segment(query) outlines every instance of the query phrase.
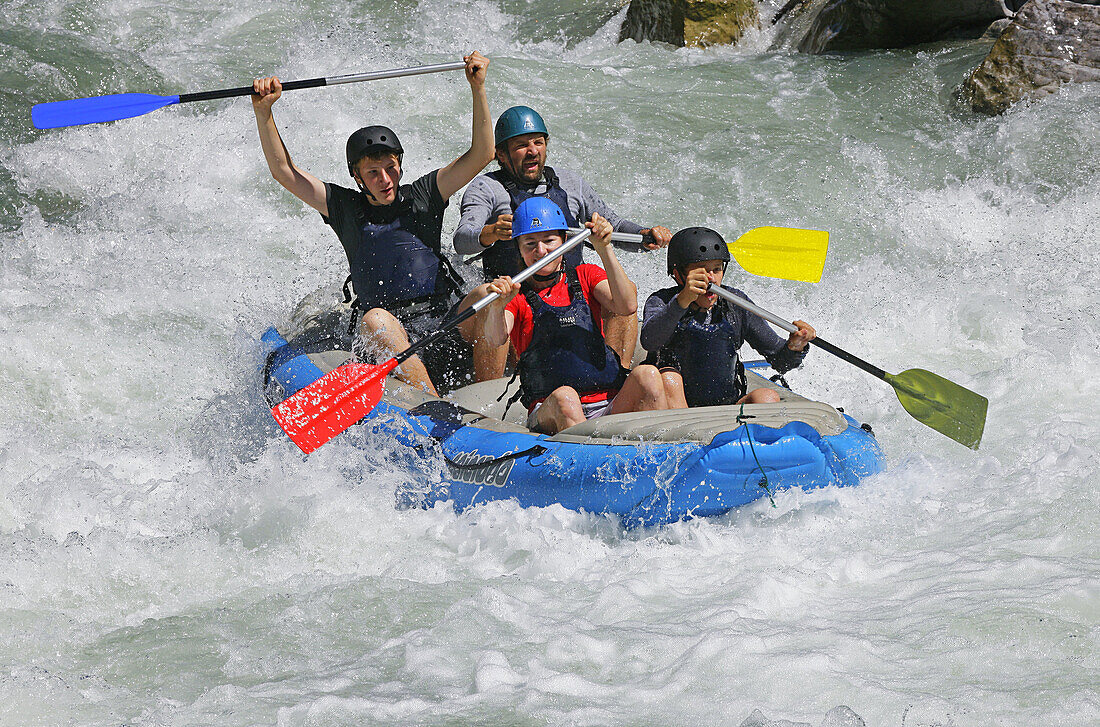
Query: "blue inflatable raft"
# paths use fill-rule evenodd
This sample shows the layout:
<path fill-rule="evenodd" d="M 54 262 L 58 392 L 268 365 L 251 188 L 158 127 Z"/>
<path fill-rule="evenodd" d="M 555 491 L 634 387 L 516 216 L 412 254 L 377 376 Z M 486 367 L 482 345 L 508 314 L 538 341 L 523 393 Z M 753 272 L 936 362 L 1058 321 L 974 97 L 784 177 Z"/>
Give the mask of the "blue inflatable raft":
<path fill-rule="evenodd" d="M 689 518 L 718 515 L 787 487 L 851 486 L 883 468 L 883 455 L 869 428 L 825 403 L 810 401 L 749 370 L 750 388 L 766 386 L 780 391 L 780 403 L 610 415 L 576 425 L 551 437 L 525 428 L 526 411 L 517 403 L 507 412 L 498 398 L 508 385 L 505 379 L 472 384 L 438 399 L 390 377 L 382 400 L 362 424 L 385 433 L 407 449 L 420 471 L 434 472 L 414 495 L 402 492 L 404 502 L 426 506 L 438 501 L 452 501 L 457 511 L 495 500 L 513 500 L 525 507 L 558 504 L 573 509 L 616 516 L 628 527 L 663 524 Z M 319 291 L 302 302 L 288 324 L 270 329 L 262 336 L 268 352 L 264 368 L 265 391 L 272 406 L 350 358 L 349 307 L 331 304 L 331 292 Z M 354 427 L 342 437 L 356 437 Z"/>

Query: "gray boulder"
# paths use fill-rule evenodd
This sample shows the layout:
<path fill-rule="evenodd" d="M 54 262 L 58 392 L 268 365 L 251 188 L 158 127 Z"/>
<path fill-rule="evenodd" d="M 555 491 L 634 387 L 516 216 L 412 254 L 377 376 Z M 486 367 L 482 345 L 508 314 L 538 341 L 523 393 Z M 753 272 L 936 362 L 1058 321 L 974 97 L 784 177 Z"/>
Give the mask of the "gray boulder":
<path fill-rule="evenodd" d="M 815 13 L 809 29 L 798 44 L 798 51 L 815 54 L 838 51 L 897 48 L 966 35 L 977 38 L 993 21 L 1012 16 L 1004 0 L 811 0 L 806 11 Z"/>
<path fill-rule="evenodd" d="M 1001 113 L 1014 103 L 1024 99 L 1038 99 L 1056 91 L 1063 83 L 1100 81 L 1100 0 L 1029 0 L 1021 9 L 1012 23 L 997 39 L 985 60 L 963 83 L 958 90 L 961 97 L 976 112 L 992 115 Z"/>
<path fill-rule="evenodd" d="M 691 46 L 702 47 L 736 43 L 743 34 L 745 29 L 759 23 L 758 9 L 754 0 L 631 0 L 618 40 L 632 39 L 638 41 L 646 40 L 666 42 L 678 46 Z"/>

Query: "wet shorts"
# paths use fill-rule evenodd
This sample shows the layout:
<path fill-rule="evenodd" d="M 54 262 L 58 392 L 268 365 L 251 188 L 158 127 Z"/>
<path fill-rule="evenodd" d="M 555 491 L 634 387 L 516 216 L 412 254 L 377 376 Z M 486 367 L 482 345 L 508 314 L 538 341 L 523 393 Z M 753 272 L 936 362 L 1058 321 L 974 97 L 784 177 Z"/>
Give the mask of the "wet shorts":
<path fill-rule="evenodd" d="M 423 363 L 433 384 L 441 396 L 474 382 L 472 348 L 461 336 L 456 327 L 452 329 L 444 336 L 427 347 L 419 350 L 417 355 Z M 454 309 L 441 313 L 424 304 L 394 311 L 395 316 L 402 324 L 410 341 L 414 343 L 438 331 Z M 376 359 L 381 360 L 382 356 L 371 356 L 369 352 L 365 355 L 357 351 L 360 360 Z"/>

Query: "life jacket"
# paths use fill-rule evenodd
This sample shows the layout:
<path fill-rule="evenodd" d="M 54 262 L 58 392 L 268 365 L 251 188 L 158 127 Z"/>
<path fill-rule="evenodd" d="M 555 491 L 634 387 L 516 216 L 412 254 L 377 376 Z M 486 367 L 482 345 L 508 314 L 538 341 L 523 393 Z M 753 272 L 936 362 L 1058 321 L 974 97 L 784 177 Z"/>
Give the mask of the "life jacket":
<path fill-rule="evenodd" d="M 583 292 L 575 266 L 565 266 L 570 303 L 565 306 L 550 305 L 532 290 L 525 291 L 524 295 L 532 311 L 532 339 L 518 359 L 517 372 L 520 379 L 521 402 L 529 409 L 537 401 L 543 399 L 560 386 L 571 386 L 581 395 L 607 391 L 617 391 L 624 383 L 628 373 L 622 366 L 618 355 L 607 345 Z"/>
<path fill-rule="evenodd" d="M 568 196 L 560 185 L 557 175 L 551 167 L 545 166 L 542 175 L 548 190 L 544 193 L 537 195 L 521 187 L 507 171 L 500 169 L 486 175 L 499 182 L 509 195 L 512 212 L 525 200 L 535 196 L 545 196 L 560 207 L 565 216 L 568 226 L 572 228 L 582 227 L 569 209 Z M 525 268 L 515 240 L 500 240 L 485 250 L 482 260 L 483 271 L 487 281 L 503 275 L 514 275 Z M 582 252 L 579 246 L 574 248 L 564 256 L 565 265 L 575 267 L 583 262 Z"/>
<path fill-rule="evenodd" d="M 403 214 L 391 222 L 379 224 L 364 222 L 361 228 L 361 239 L 355 259 L 351 261 L 351 280 L 357 300 L 355 305 L 363 310 L 378 307 L 392 311 L 423 302 L 439 302 L 441 307 L 445 306 L 452 293 L 460 293 L 463 282 L 444 257 L 422 241 L 411 230 L 412 226 Z"/>
<path fill-rule="evenodd" d="M 711 323 L 703 322 L 697 314 L 688 313 L 681 319 L 668 343 L 658 350 L 655 363 L 659 367 L 672 367 L 679 371 L 683 379 L 686 401 L 690 407 L 732 404 L 743 396 L 747 388 L 746 376 L 737 351 L 743 342 L 728 317 L 729 305 L 724 299 L 718 299 L 712 308 Z"/>

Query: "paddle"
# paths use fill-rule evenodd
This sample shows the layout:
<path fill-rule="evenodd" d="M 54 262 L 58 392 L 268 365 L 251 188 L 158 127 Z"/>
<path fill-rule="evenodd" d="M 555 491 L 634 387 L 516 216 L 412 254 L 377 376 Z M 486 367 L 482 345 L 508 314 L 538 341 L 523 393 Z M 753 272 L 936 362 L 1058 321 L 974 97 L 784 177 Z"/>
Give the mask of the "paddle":
<path fill-rule="evenodd" d="M 811 282 L 818 282 L 822 274 L 828 247 L 829 232 L 824 231 L 778 227 L 759 227 L 745 233 L 735 240 L 727 243 L 731 255 L 746 272 L 760 276 Z M 611 236 L 612 242 L 639 245 L 652 241 L 652 237 L 629 233 L 615 232 Z M 484 255 L 483 251 L 463 261 L 470 264 Z"/>
<path fill-rule="evenodd" d="M 45 129 L 112 121 L 139 116 L 168 105 L 250 95 L 252 91 L 252 85 L 243 87 L 169 96 L 135 93 L 118 94 L 37 104 L 32 109 L 32 124 L 39 129 Z M 286 82 L 281 85 L 284 91 L 408 76 L 463 69 L 466 65 L 462 62 L 447 63 Z"/>
<path fill-rule="evenodd" d="M 901 403 L 908 413 L 920 422 L 970 448 L 977 449 L 983 434 L 988 400 L 984 397 L 926 370 L 910 369 L 896 375 L 890 374 L 818 337 L 811 343 L 885 381 L 893 387 Z M 798 329 L 790 323 L 742 298 L 712 284 L 707 290 L 789 332 L 794 332 Z"/>
<path fill-rule="evenodd" d="M 380 365 L 373 365 L 353 363 L 340 366 L 288 398 L 272 409 L 273 417 L 290 437 L 307 455 L 370 413 L 381 399 L 386 376 L 400 364 L 421 349 L 436 341 L 458 325 L 489 305 L 499 294 L 491 293 L 443 324 L 439 330 L 412 344 L 406 350 Z M 516 282 L 522 282 L 590 237 L 591 230 L 585 229 L 572 237 L 559 247 L 512 278 Z"/>

